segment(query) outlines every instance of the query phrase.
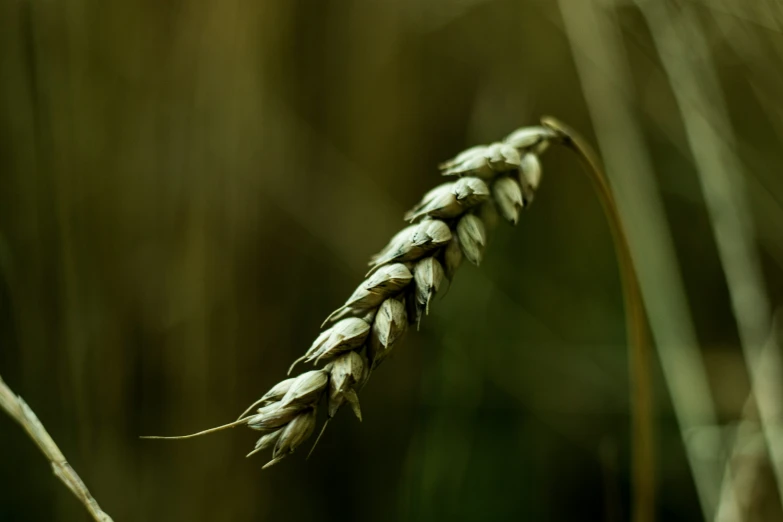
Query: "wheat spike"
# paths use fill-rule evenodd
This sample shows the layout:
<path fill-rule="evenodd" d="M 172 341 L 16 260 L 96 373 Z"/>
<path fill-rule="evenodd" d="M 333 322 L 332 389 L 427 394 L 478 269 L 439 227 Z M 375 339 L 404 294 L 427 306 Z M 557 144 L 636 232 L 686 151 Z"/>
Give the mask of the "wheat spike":
<path fill-rule="evenodd" d="M 306 353 L 292 365 L 289 374 L 297 363 L 331 360 L 322 370 L 312 370 L 282 381 L 274 386 L 240 416 L 239 420 L 223 428 L 244 424 L 264 433 L 248 456 L 272 447 L 272 459 L 263 468 L 269 467 L 294 452 L 315 430 L 317 405 L 326 400 L 328 418 L 318 436 L 316 444 L 329 422 L 346 402 L 361 421 L 358 393 L 367 382 L 371 374 L 399 342 L 410 324 L 419 324 L 423 316 L 427 314 L 444 279 L 451 282 L 464 257 L 473 264 L 480 265 L 487 240 L 487 230 L 497 213 L 513 224 L 517 223 L 520 213 L 532 200 L 541 178 L 541 166 L 538 156 L 557 135 L 545 125 L 518 129 L 501 142 L 470 148 L 438 166 L 443 176 L 457 176 L 457 180 L 442 184 L 430 191 L 404 216 L 411 224 L 399 232 L 370 262 L 370 271 L 345 304 L 329 315 L 323 325 L 336 320 L 334 325 L 320 333 Z M 259 404 L 256 413 L 248 415 Z"/>
<path fill-rule="evenodd" d="M 293 452 L 313 431 L 316 405 L 326 399 L 329 419 L 347 402 L 361 421 L 357 394 L 380 363 L 385 360 L 403 336 L 409 323 L 418 324 L 429 308 L 444 278 L 451 282 L 464 257 L 474 265 L 480 265 L 487 241 L 487 224 L 484 215 L 495 210 L 510 223 L 516 224 L 521 210 L 529 205 L 540 182 L 541 170 L 539 155 L 556 136 L 548 127 L 538 126 L 519 129 L 500 142 L 468 149 L 439 166 L 444 176 L 459 176 L 455 182 L 441 184 L 429 192 L 404 217 L 413 224 L 400 231 L 370 262 L 371 271 L 344 305 L 331 314 L 325 323 L 337 320 L 336 326 L 322 332 L 302 359 L 309 362 L 327 358 L 334 358 L 323 372 L 312 371 L 301 375 L 318 374 L 323 376 L 312 383 L 298 413 L 285 412 L 292 405 L 284 399 L 294 388 L 289 379 L 272 388 L 261 400 L 270 404 L 259 410 L 260 419 L 249 418 L 248 426 L 260 430 L 274 423 L 275 430 L 262 436 L 251 454 L 275 445 L 270 466 Z M 334 329 L 345 322 L 349 323 L 336 336 Z M 282 420 L 289 417 L 288 423 L 283 425 Z"/>

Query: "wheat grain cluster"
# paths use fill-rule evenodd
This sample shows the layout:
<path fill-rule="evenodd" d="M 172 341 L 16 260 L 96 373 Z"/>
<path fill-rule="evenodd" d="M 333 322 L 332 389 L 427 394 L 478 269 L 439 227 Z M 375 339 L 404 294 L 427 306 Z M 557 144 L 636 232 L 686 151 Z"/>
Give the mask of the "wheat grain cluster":
<path fill-rule="evenodd" d="M 408 226 L 395 235 L 383 249 L 371 258 L 369 271 L 364 280 L 342 306 L 329 315 L 322 326 L 331 325 L 320 333 L 307 351 L 289 368 L 289 376 L 298 363 L 327 363 L 322 367 L 278 382 L 234 422 L 223 427 L 245 425 L 262 433 L 250 455 L 272 447 L 272 458 L 264 467 L 273 465 L 292 453 L 313 434 L 317 422 L 316 409 L 325 402 L 327 417 L 324 427 L 346 403 L 360 421 L 362 417 L 358 395 L 376 369 L 400 342 L 410 325 L 418 325 L 445 281 L 450 284 L 463 259 L 477 266 L 481 263 L 487 241 L 487 224 L 497 215 L 516 225 L 521 211 L 531 203 L 541 178 L 540 155 L 559 134 L 547 126 L 520 128 L 500 142 L 470 148 L 438 166 L 443 176 L 456 178 L 429 191 L 405 216 Z"/>

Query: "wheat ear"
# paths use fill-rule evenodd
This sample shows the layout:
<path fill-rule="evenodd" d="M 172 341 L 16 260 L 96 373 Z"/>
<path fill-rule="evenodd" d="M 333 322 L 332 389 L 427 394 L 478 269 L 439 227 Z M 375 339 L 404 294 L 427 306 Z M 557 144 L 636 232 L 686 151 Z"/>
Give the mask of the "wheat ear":
<path fill-rule="evenodd" d="M 66 460 L 63 454 L 36 415 L 23 399 L 12 392 L 0 376 L 0 408 L 4 410 L 15 420 L 20 424 L 50 462 L 54 473 L 72 492 L 85 507 L 95 521 L 102 522 L 112 522 L 112 518 L 102 510 L 79 476 Z"/>
<path fill-rule="evenodd" d="M 556 131 L 546 125 L 518 129 L 500 142 L 471 148 L 439 166 L 442 175 L 454 179 L 431 190 L 404 217 L 410 224 L 392 238 L 388 245 L 371 259 L 369 271 L 365 279 L 342 306 L 328 316 L 324 324 L 334 323 L 319 335 L 305 354 L 292 365 L 289 374 L 299 362 L 313 363 L 328 362 L 322 369 L 309 371 L 279 382 L 243 413 L 237 421 L 218 428 L 183 437 L 149 437 L 154 438 L 180 439 L 244 424 L 263 433 L 248 456 L 272 447 L 272 459 L 265 467 L 275 464 L 297 449 L 313 433 L 316 423 L 316 408 L 324 401 L 327 406 L 327 418 L 324 428 L 345 403 L 361 421 L 358 392 L 367 382 L 371 374 L 388 356 L 412 324 L 418 325 L 445 281 L 450 284 L 463 258 L 478 266 L 482 260 L 487 239 L 486 217 L 496 213 L 516 225 L 521 211 L 531 203 L 541 178 L 540 155 L 552 140 L 561 139 Z"/>
<path fill-rule="evenodd" d="M 193 435 L 155 438 L 181 439 L 241 425 L 263 432 L 249 456 L 272 447 L 272 458 L 263 468 L 273 465 L 292 453 L 313 434 L 316 424 L 316 408 L 324 401 L 327 406 L 327 418 L 313 448 L 338 410 L 346 403 L 361 421 L 358 394 L 373 372 L 396 346 L 410 325 L 419 324 L 445 280 L 450 284 L 463 259 L 479 266 L 487 241 L 487 227 L 496 213 L 515 225 L 521 211 L 531 203 L 541 180 L 542 169 L 539 157 L 551 143 L 557 143 L 578 153 L 605 209 L 617 250 L 626 302 L 631 360 L 635 467 L 636 502 L 646 505 L 652 500 L 652 412 L 648 366 L 649 348 L 645 333 L 646 322 L 637 280 L 626 236 L 607 180 L 592 150 L 578 134 L 555 118 L 542 119 L 542 125 L 518 129 L 500 142 L 470 148 L 438 166 L 442 175 L 457 178 L 431 190 L 404 217 L 410 224 L 392 238 L 385 248 L 371 258 L 369 272 L 344 305 L 328 316 L 324 324 L 335 323 L 320 334 L 303 356 L 292 364 L 289 375 L 298 362 L 328 362 L 322 369 L 309 371 L 278 383 L 245 411 L 237 421 Z"/>

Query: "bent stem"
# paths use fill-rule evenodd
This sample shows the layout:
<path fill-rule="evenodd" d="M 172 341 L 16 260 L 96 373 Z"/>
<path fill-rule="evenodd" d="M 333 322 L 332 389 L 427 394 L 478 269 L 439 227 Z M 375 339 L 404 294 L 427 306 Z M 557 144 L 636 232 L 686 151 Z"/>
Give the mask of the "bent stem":
<path fill-rule="evenodd" d="M 646 333 L 646 317 L 637 276 L 624 226 L 608 180 L 592 148 L 576 131 L 553 117 L 542 117 L 542 124 L 556 132 L 562 145 L 576 153 L 595 189 L 601 203 L 611 231 L 618 261 L 626 311 L 626 324 L 629 348 L 629 369 L 631 384 L 633 451 L 633 475 L 634 521 L 639 522 L 651 522 L 654 517 L 655 487 L 652 383 L 649 368 L 651 351 Z"/>
<path fill-rule="evenodd" d="M 65 458 L 63 454 L 36 415 L 23 399 L 12 391 L 0 376 L 0 409 L 4 410 L 15 420 L 20 424 L 51 464 L 54 473 L 71 491 L 85 507 L 95 521 L 102 522 L 112 522 L 112 518 L 102 510 L 81 479 Z"/>

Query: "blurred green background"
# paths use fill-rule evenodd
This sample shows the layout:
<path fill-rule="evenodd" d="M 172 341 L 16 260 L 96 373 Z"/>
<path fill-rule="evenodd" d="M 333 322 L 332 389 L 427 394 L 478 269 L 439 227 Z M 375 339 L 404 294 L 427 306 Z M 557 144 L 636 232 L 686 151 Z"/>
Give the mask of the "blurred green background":
<path fill-rule="evenodd" d="M 744 521 L 783 520 L 774 454 L 781 451 L 775 421 L 764 425 L 750 394 L 753 345 L 778 354 L 776 311 L 783 301 L 783 66 L 783 6 L 764 0 L 650 2 L 577 0 L 219 1 L 0 1 L 0 376 L 30 404 L 108 514 L 118 521 L 629 520 L 631 510 L 629 381 L 623 305 L 613 246 L 600 204 L 574 156 L 553 146 L 544 156 L 543 187 L 517 227 L 498 224 L 480 270 L 466 265 L 419 332 L 411 332 L 362 393 L 363 424 L 344 413 L 332 424 L 309 462 L 304 451 L 263 472 L 264 456 L 244 459 L 258 435 L 241 429 L 181 442 L 142 441 L 139 434 L 184 434 L 230 421 L 276 382 L 319 333 L 318 325 L 360 283 L 367 261 L 402 225 L 401 215 L 441 179 L 435 165 L 471 145 L 490 142 L 549 113 L 571 124 L 599 146 L 628 224 L 658 352 L 650 361 L 656 396 L 657 520 L 712 520 L 728 492 L 733 492 Z M 7 416 L 0 414 L 0 521 L 88 521 L 83 508 L 55 478 L 35 446 Z M 780 370 L 774 356 L 765 393 L 776 402 Z"/>

